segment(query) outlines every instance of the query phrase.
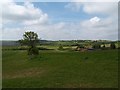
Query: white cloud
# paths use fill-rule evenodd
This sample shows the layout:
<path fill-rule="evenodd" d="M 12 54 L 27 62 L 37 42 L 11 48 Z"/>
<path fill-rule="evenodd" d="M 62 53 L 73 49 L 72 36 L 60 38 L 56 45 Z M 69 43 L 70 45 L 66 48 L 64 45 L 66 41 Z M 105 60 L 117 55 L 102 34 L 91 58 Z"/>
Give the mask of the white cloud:
<path fill-rule="evenodd" d="M 104 14 L 108 15 L 112 15 L 117 13 L 114 13 L 118 11 L 118 3 L 116 2 L 97 2 L 97 0 L 93 2 L 85 1 L 87 2 L 83 1 L 85 2 L 76 2 L 77 1 L 75 0 L 75 2 L 72 2 L 71 2 L 66 5 L 65 4 L 65 8 L 71 9 L 73 11 L 80 11 L 81 9 L 82 8 L 85 13 L 90 14 L 98 14 L 98 13 L 102 15 L 106 15 Z"/>
<path fill-rule="evenodd" d="M 111 26 L 117 25 L 117 21 L 116 23 L 114 19 L 109 17 L 107 18 L 101 18 L 101 19 L 97 17 L 93 17 L 93 18 L 88 19 L 90 20 L 85 20 L 80 23 L 82 25 L 80 26 L 91 28 L 89 27 L 96 28 L 103 28 L 104 27 L 109 28 Z"/>
<path fill-rule="evenodd" d="M 2 16 L 0 18 L 2 21 L 2 26 L 3 26 L 2 30 L 1 34 L 2 32 L 2 39 L 20 39 L 22 38 L 22 34 L 27 30 L 26 27 L 30 25 L 30 26 L 37 25 L 42 25 L 47 23 L 48 21 L 48 17 L 47 13 L 44 13 L 41 9 L 37 8 L 35 8 L 33 4 L 29 2 L 25 2 L 24 5 L 19 5 L 14 2 L 11 0 L 4 0 L 4 2 L 1 2 L 0 5 L 2 6 L 2 10 L 1 14 Z M 10 28 L 9 26 L 9 24 L 11 27 L 11 25 L 14 27 Z M 17 24 L 18 26 L 16 29 Z M 21 26 L 22 24 L 22 28 Z"/>
<path fill-rule="evenodd" d="M 16 40 L 21 39 L 23 34 L 25 31 L 25 29 L 23 28 L 4 28 L 2 31 L 2 39 L 5 40 Z"/>
<path fill-rule="evenodd" d="M 93 24 L 95 24 L 99 22 L 100 20 L 100 18 L 96 17 L 94 17 L 90 19 L 90 22 Z"/>
<path fill-rule="evenodd" d="M 95 2 L 93 3 L 84 3 L 83 9 L 84 11 L 85 12 L 89 14 L 96 14 L 100 13 L 102 15 L 106 15 L 104 14 L 108 15 L 117 14 L 114 12 L 117 12 L 118 8 L 118 3 L 112 2 L 101 2 L 97 3 L 99 2 Z"/>
<path fill-rule="evenodd" d="M 89 28 L 91 27 L 96 29 L 97 28 L 106 28 L 104 30 L 108 29 L 109 27 L 109 29 L 112 28 L 114 32 L 114 28 L 115 30 L 118 25 L 118 22 L 116 22 L 117 20 L 113 18 L 110 17 L 106 18 L 102 18 L 94 17 L 92 18 L 88 19 L 90 20 L 85 20 L 80 23 L 81 25 L 81 26 Z"/>
<path fill-rule="evenodd" d="M 41 17 L 37 19 L 33 20 L 35 19 L 31 20 L 24 20 L 23 24 L 26 25 L 33 25 L 42 24 L 46 24 L 48 21 L 48 15 L 46 14 L 42 15 L 41 16 Z"/>
<path fill-rule="evenodd" d="M 80 27 L 83 28 L 82 34 L 83 32 L 84 36 L 90 39 L 91 38 L 92 39 L 96 39 L 94 38 L 99 39 L 106 39 L 117 40 L 118 38 L 118 23 L 114 19 L 110 17 L 106 18 L 102 18 L 99 20 L 100 19 L 96 20 L 95 17 L 91 18 L 89 20 L 85 20 L 79 24 L 82 26 Z M 93 22 L 90 21 L 93 20 L 93 18 L 95 22 L 93 25 Z"/>
<path fill-rule="evenodd" d="M 2 23 L 16 22 L 22 24 L 29 25 L 36 24 L 40 24 L 47 23 L 48 17 L 49 16 L 45 13 L 43 13 L 41 9 L 35 8 L 33 4 L 29 2 L 25 2 L 24 5 L 18 5 L 14 2 L 9 2 L 11 3 L 5 3 L 1 4 L 3 5 L 2 9 L 3 7 L 2 13 L 3 17 L 2 17 L 4 22 Z"/>
<path fill-rule="evenodd" d="M 83 33 L 81 35 L 81 37 L 88 39 L 111 39 L 113 40 L 118 39 L 118 4 L 117 0 L 116 1 L 110 0 L 110 2 L 107 0 L 83 0 L 85 1 L 81 0 L 73 0 L 69 3 L 75 5 L 71 5 L 71 8 L 69 6 L 69 9 L 73 10 L 72 8 L 76 8 L 76 7 L 81 6 L 80 8 L 77 8 L 77 12 L 78 11 L 83 10 L 87 15 L 92 16 L 94 16 L 90 18 L 85 20 L 84 20 L 81 22 L 80 23 L 81 32 L 79 33 Z M 76 3 L 78 3 L 78 4 L 74 4 Z M 78 6 L 75 6 L 76 5 Z"/>
<path fill-rule="evenodd" d="M 61 22 L 53 24 L 36 25 L 27 26 L 24 28 L 16 28 L 10 29 L 8 28 L 4 29 L 3 33 L 4 39 L 17 39 L 17 40 L 22 38 L 22 34 L 26 31 L 33 31 L 37 33 L 38 33 L 39 38 L 43 39 L 52 40 L 62 40 L 67 39 L 65 40 L 78 39 L 93 39 L 91 40 L 100 39 L 107 39 L 116 40 L 118 36 L 117 35 L 118 32 L 117 27 L 117 23 L 115 26 L 115 24 L 112 20 L 111 18 L 104 19 L 100 18 L 100 22 L 99 20 L 96 24 L 92 24 L 91 19 L 91 18 L 88 20 L 86 20 L 80 23 L 81 24 L 77 23 L 68 22 L 64 23 L 66 22 Z M 8 32 L 9 29 L 9 34 Z M 110 21 L 112 22 L 109 22 Z"/>

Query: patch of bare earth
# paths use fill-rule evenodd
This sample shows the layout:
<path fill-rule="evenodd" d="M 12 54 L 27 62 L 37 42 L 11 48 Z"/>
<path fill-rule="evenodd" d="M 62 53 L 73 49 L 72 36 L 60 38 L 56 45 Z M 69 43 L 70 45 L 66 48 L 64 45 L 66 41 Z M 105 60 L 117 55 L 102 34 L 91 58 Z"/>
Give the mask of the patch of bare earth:
<path fill-rule="evenodd" d="M 18 70 L 17 72 L 13 72 L 8 74 L 6 73 L 3 74 L 3 78 L 11 78 L 9 79 L 15 78 L 19 78 L 30 77 L 34 77 L 34 76 L 38 77 L 42 76 L 45 72 L 46 71 L 39 68 L 29 68 L 31 69 L 27 69 L 20 71 Z"/>

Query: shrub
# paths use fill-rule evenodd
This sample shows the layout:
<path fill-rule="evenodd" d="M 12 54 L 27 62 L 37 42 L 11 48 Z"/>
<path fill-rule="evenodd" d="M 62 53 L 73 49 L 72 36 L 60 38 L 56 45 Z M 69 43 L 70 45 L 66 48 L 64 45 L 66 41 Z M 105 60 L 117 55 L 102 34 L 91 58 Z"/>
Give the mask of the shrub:
<path fill-rule="evenodd" d="M 85 60 L 89 59 L 87 58 L 89 57 L 84 57 Z"/>
<path fill-rule="evenodd" d="M 84 48 L 84 45 L 80 44 L 82 45 L 77 46 L 80 48 Z"/>
<path fill-rule="evenodd" d="M 104 44 L 101 48 L 101 49 L 105 50 L 106 48 Z"/>
<path fill-rule="evenodd" d="M 101 47 L 101 45 L 99 44 L 94 44 L 93 47 L 95 49 L 100 49 Z"/>
<path fill-rule="evenodd" d="M 63 50 L 63 46 L 61 44 L 58 48 L 58 50 Z"/>
<path fill-rule="evenodd" d="M 38 55 L 39 53 L 39 49 L 35 47 L 32 47 L 28 49 L 28 55 Z"/>
<path fill-rule="evenodd" d="M 120 49 L 120 47 L 117 48 Z"/>
<path fill-rule="evenodd" d="M 110 46 L 111 49 L 116 49 L 115 43 L 111 43 Z"/>

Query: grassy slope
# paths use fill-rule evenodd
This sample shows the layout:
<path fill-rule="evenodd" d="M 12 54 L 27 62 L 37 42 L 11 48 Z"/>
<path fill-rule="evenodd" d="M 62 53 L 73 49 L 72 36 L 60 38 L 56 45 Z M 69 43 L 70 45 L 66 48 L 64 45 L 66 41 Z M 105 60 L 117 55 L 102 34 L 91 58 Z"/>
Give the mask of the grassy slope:
<path fill-rule="evenodd" d="M 102 51 L 82 52 L 63 52 L 41 51 L 39 56 L 35 58 L 33 59 L 35 60 L 28 60 L 28 58 L 25 51 L 3 51 L 3 87 L 50 87 L 48 88 L 55 87 L 78 87 L 82 88 L 99 87 L 117 87 L 118 79 L 118 56 L 116 51 L 115 50 L 111 50 L 109 51 Z"/>

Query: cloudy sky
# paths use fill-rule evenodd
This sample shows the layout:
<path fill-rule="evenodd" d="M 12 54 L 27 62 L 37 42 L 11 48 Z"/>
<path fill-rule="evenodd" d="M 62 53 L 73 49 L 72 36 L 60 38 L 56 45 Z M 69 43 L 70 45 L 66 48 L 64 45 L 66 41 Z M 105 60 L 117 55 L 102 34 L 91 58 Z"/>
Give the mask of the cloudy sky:
<path fill-rule="evenodd" d="M 12 1 L 9 0 L 9 2 L 3 2 L 2 5 L 2 39 L 5 40 L 17 40 L 22 39 L 22 36 L 25 31 L 33 31 L 37 33 L 39 37 L 39 38 L 49 40 L 73 40 L 84 39 L 82 40 L 89 39 L 94 40 L 98 39 L 117 40 L 118 38 L 118 2 L 96 2 L 93 0 L 91 0 L 95 2 L 88 2 L 85 0 L 86 2 L 79 1 L 77 0 L 73 2 L 29 2 L 28 0 L 23 2 L 17 2 L 10 0 Z"/>

